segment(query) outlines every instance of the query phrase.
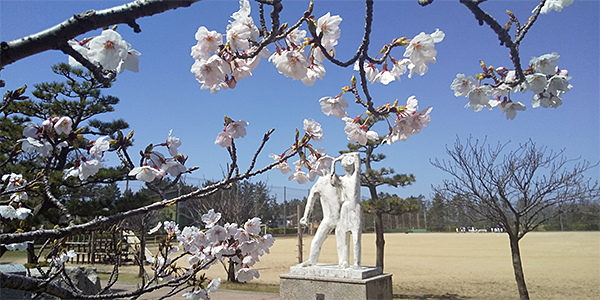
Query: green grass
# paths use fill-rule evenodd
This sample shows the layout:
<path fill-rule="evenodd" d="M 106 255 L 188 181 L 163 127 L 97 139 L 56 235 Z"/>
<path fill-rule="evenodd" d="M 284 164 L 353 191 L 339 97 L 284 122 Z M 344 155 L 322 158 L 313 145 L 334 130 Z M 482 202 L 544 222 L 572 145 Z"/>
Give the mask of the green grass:
<path fill-rule="evenodd" d="M 125 273 L 119 272 L 118 282 L 135 283 L 141 283 L 141 278 L 137 276 L 137 272 L 136 274 L 130 273 Z M 110 276 L 110 273 L 102 273 L 98 272 L 98 275 L 100 279 L 104 281 L 108 281 Z"/>
<path fill-rule="evenodd" d="M 228 290 L 248 291 L 253 292 L 275 293 L 279 293 L 279 285 L 268 284 L 246 283 L 235 283 L 224 281 L 222 282 L 219 289 Z"/>
<path fill-rule="evenodd" d="M 18 260 L 26 259 L 27 257 L 27 252 L 25 251 L 6 251 L 2 256 L 0 259 L 0 263 L 9 263 L 13 261 Z"/>
<path fill-rule="evenodd" d="M 279 285 L 268 284 L 246 283 L 235 283 L 224 281 L 221 284 L 219 289 L 226 290 L 248 291 L 251 292 L 278 293 L 279 293 Z M 119 282 L 134 283 L 141 283 L 141 278 L 137 277 L 137 274 L 120 272 L 118 279 Z M 107 272 L 100 273 L 99 271 L 98 275 L 102 281 L 108 281 L 111 274 Z"/>

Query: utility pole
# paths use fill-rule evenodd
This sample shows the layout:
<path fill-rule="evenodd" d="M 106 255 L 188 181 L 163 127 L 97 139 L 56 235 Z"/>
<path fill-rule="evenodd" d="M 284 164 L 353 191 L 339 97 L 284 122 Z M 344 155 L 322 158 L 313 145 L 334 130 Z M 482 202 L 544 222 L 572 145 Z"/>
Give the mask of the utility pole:
<path fill-rule="evenodd" d="M 283 205 L 284 223 L 284 227 L 283 232 L 285 236 L 286 234 L 287 222 L 287 218 L 286 205 L 287 207 L 286 198 L 286 188 L 284 185 L 284 201 Z"/>
<path fill-rule="evenodd" d="M 303 261 L 303 232 L 302 228 L 300 224 L 301 214 L 301 206 L 299 203 L 297 206 L 297 224 L 298 244 L 298 263 L 302 263 Z"/>

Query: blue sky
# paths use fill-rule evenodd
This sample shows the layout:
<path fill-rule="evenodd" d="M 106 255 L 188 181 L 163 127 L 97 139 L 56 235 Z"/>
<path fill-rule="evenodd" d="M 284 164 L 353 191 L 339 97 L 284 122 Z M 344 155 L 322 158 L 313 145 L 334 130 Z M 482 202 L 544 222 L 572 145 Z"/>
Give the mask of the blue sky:
<path fill-rule="evenodd" d="M 421 108 L 432 105 L 431 124 L 406 141 L 379 148 L 388 156 L 384 163 L 399 173 L 414 173 L 417 180 L 413 186 L 388 191 L 404 196 L 430 195 L 432 186 L 448 176 L 430 165 L 429 159 L 446 158 L 445 149 L 459 137 L 487 138 L 491 143 L 511 141 L 513 146 L 530 140 L 554 150 L 564 149 L 567 157 L 579 157 L 595 162 L 600 161 L 599 72 L 599 1 L 578 1 L 561 11 L 541 16 L 520 46 L 522 60 L 526 62 L 532 57 L 554 52 L 561 54 L 558 67 L 569 70 L 573 87 L 563 98 L 564 104 L 557 109 L 531 108 L 531 93 L 513 95 L 513 101 L 522 101 L 528 109 L 518 114 L 515 120 L 507 120 L 498 109 L 476 113 L 464 107 L 468 99 L 454 97 L 450 84 L 458 72 L 473 76 L 480 70 L 478 59 L 492 66 L 511 66 L 507 51 L 488 27 L 480 26 L 468 10 L 456 1 L 436 1 L 425 9 L 411 1 L 376 1 L 370 55 L 374 54 L 393 39 L 405 36 L 411 38 L 421 32 L 432 33 L 437 28 L 447 33 L 444 41 L 437 45 L 437 64 L 430 64 L 429 73 L 386 85 L 373 84 L 370 91 L 376 103 L 383 104 L 398 99 L 402 104 L 410 95 L 416 95 Z M 138 35 L 125 25 L 120 25 L 117 31 L 140 53 L 140 73 L 123 72 L 108 93 L 122 99 L 115 112 L 104 116 L 104 120 L 124 118 L 135 131 L 136 146 L 133 155 L 148 144 L 164 142 L 170 129 L 183 143 L 180 151 L 190 157 L 186 165 L 200 167 L 186 182 L 194 184 L 205 179 L 219 179 L 229 160 L 227 151 L 213 143 L 223 124 L 223 115 L 249 122 L 248 135 L 237 142 L 241 169 L 245 170 L 264 133 L 275 127 L 275 132 L 258 160 L 258 167 L 270 163 L 269 153 L 279 154 L 293 143 L 295 128 L 302 128 L 303 119 L 312 118 L 322 124 L 326 141 L 314 144 L 332 154 L 346 148 L 347 141 L 342 121 L 322 114 L 318 101 L 321 97 L 336 95 L 355 72 L 326 63 L 327 76 L 310 87 L 279 74 L 272 64 L 264 59 L 251 78 L 240 81 L 234 90 L 221 91 L 215 96 L 201 89 L 190 70 L 193 60 L 190 56 L 190 47 L 195 44 L 194 34 L 200 25 L 224 34 L 230 15 L 240 7 L 235 0 L 210 0 L 137 21 L 143 31 Z M 24 1 L 0 0 L 0 39 L 6 41 L 32 34 L 61 22 L 74 14 L 90 9 L 105 9 L 128 1 Z M 343 18 L 336 56 L 344 61 L 354 54 L 361 39 L 364 17 L 364 2 L 351 0 L 317 1 L 313 12 L 316 18 L 330 12 Z M 67 61 L 67 57 L 58 51 L 50 51 L 13 63 L 0 73 L 9 90 L 45 81 L 63 80 L 50 71 L 51 64 Z M 538 1 L 488 1 L 480 6 L 503 24 L 508 20 L 505 10 L 510 10 L 524 23 Z M 305 196 L 311 185 L 300 185 L 275 170 L 255 179 L 267 181 L 282 200 L 282 186 L 288 187 L 287 199 Z M 308 5 L 308 1 L 283 1 L 282 22 L 295 23 Z M 363 112 L 358 106 L 350 106 L 349 113 L 356 116 Z M 258 6 L 252 2 L 252 15 L 258 23 Z M 107 155 L 106 164 L 118 164 L 116 156 Z M 400 59 L 404 50 L 398 48 L 392 55 Z M 588 176 L 599 179 L 597 166 Z M 97 35 L 98 30 L 85 36 Z"/>

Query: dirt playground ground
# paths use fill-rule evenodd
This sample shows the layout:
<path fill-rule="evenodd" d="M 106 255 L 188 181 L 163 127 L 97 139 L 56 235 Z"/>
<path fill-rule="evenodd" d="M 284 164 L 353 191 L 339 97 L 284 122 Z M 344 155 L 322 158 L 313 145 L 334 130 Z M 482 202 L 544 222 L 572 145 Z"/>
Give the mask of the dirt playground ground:
<path fill-rule="evenodd" d="M 385 235 L 386 240 L 385 255 L 385 272 L 393 274 L 394 294 L 413 295 L 431 294 L 436 295 L 454 294 L 475 299 L 519 299 L 511 262 L 511 257 L 507 235 L 498 233 L 469 233 L 465 234 L 447 233 L 395 233 Z M 526 235 L 521 241 L 522 257 L 526 281 L 532 299 L 600 299 L 600 232 L 533 232 Z M 271 249 L 271 254 L 266 255 L 256 266 L 260 273 L 257 283 L 279 284 L 279 275 L 288 272 L 290 266 L 297 263 L 297 237 L 279 237 Z M 375 262 L 375 234 L 362 234 L 362 258 L 364 266 L 373 266 Z M 337 263 L 335 239 L 331 234 L 324 244 L 319 263 Z M 209 270 L 208 276 L 224 277 L 224 270 L 217 265 Z M 305 236 L 303 256 L 307 258 L 312 236 Z"/>
<path fill-rule="evenodd" d="M 385 255 L 385 272 L 393 274 L 393 292 L 411 298 L 417 295 L 434 295 L 429 299 L 438 299 L 451 294 L 471 299 L 519 299 L 513 272 L 507 234 L 489 233 L 469 233 L 465 234 L 447 233 L 395 233 L 385 235 L 386 240 Z M 531 299 L 555 299 L 565 300 L 588 299 L 600 299 L 600 232 L 533 232 L 526 235 L 521 241 L 522 256 L 525 275 Z M 276 237 L 276 241 L 271 250 L 255 267 L 260 273 L 260 277 L 252 282 L 279 285 L 279 275 L 287 273 L 290 266 L 297 264 L 297 237 L 289 237 Z M 375 234 L 362 234 L 362 259 L 365 266 L 375 266 Z M 330 235 L 324 244 L 319 262 L 326 263 L 337 263 L 337 258 L 334 235 Z M 209 278 L 226 278 L 223 269 L 218 263 L 206 272 Z M 305 236 L 303 256 L 307 258 L 312 236 Z M 137 274 L 137 266 L 126 266 L 121 269 L 121 273 Z M 15 261 L 9 257 L 1 257 L 0 263 L 13 262 L 25 262 L 25 256 Z M 99 271 L 105 267 L 107 272 L 112 266 L 95 264 Z"/>

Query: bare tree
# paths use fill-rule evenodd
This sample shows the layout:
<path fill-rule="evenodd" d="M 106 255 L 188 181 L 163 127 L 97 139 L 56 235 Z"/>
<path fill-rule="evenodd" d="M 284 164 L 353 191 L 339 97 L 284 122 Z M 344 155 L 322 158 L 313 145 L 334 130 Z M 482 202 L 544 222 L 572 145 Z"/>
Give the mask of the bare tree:
<path fill-rule="evenodd" d="M 558 210 L 552 208 L 565 206 L 576 200 L 598 197 L 598 184 L 585 176 L 587 171 L 596 166 L 587 161 L 567 159 L 564 155 L 564 150 L 554 152 L 544 147 L 539 147 L 532 141 L 522 144 L 505 154 L 508 143 L 492 146 L 483 141 L 469 139 L 463 144 L 458 138 L 453 147 L 446 150 L 450 157 L 449 161 L 436 159 L 430 162 L 436 167 L 452 175 L 452 179 L 444 181 L 442 185 L 436 188 L 436 192 L 445 194 L 454 204 L 467 208 L 473 220 L 487 220 L 501 225 L 509 236 L 514 272 L 521 299 L 529 299 L 520 254 L 519 241 L 529 232 L 556 216 Z"/>

